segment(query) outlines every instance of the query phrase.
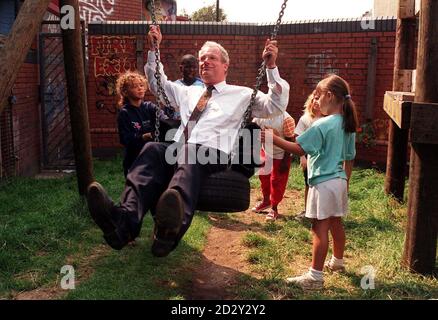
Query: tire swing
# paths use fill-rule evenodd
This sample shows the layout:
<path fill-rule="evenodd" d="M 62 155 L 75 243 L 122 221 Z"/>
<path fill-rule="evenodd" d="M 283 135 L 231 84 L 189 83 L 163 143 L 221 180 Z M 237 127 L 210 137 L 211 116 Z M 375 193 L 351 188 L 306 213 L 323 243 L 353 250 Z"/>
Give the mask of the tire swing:
<path fill-rule="evenodd" d="M 246 169 L 244 165 L 230 165 L 226 170 L 209 175 L 203 182 L 198 200 L 197 210 L 202 211 L 226 213 L 246 211 L 249 207 L 250 201 L 250 186 L 249 179 L 254 173 L 253 169 Z M 252 108 L 266 71 L 264 60 L 258 70 L 258 75 L 256 79 L 256 83 L 251 96 L 250 102 L 244 114 L 241 126 L 240 133 L 243 128 L 253 130 L 259 127 L 250 121 Z M 157 106 L 163 101 L 167 109 L 171 110 L 171 105 L 162 85 L 161 80 L 161 75 L 159 69 L 159 65 L 160 59 L 158 50 L 155 50 L 156 68 L 154 77 L 157 79 Z M 273 40 L 276 38 L 286 6 L 288 0 L 284 0 L 275 27 L 269 39 Z M 155 0 L 144 1 L 148 6 L 151 16 L 152 24 L 158 26 L 155 13 Z M 155 138 L 157 142 L 160 135 L 160 121 L 156 121 L 155 132 Z M 160 108 L 156 109 L 156 119 L 159 120 Z M 240 134 L 238 139 L 240 149 L 242 146 L 242 138 Z M 238 157 L 243 157 L 240 153 Z"/>

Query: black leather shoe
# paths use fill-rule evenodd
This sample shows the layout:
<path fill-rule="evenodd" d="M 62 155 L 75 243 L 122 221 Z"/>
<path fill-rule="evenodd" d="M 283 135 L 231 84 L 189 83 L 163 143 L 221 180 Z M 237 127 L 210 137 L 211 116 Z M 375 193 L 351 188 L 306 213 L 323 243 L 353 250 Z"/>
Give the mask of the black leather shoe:
<path fill-rule="evenodd" d="M 176 238 L 181 228 L 184 212 L 183 201 L 179 191 L 172 189 L 167 189 L 161 196 L 156 206 L 154 234 L 152 247 L 151 250 L 153 255 L 157 257 L 165 257 L 175 248 Z"/>
<path fill-rule="evenodd" d="M 126 236 L 122 236 L 115 222 L 111 217 L 111 214 L 114 214 L 117 209 L 111 199 L 107 194 L 104 188 L 97 182 L 94 182 L 89 185 L 87 192 L 87 202 L 90 213 L 95 222 L 104 233 L 104 238 L 108 244 L 114 249 L 119 250 L 123 248 L 127 244 L 128 240 Z"/>

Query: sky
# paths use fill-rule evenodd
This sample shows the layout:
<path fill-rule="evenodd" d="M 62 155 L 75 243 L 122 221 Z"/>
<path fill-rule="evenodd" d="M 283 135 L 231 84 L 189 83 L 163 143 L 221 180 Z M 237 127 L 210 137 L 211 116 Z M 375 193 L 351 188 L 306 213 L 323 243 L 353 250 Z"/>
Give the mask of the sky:
<path fill-rule="evenodd" d="M 374 0 L 288 0 L 283 21 L 318 19 L 353 18 L 357 18 L 361 17 L 363 13 L 373 8 Z M 267 23 L 276 21 L 280 10 L 284 0 L 220 0 L 220 6 L 226 13 L 228 22 L 238 22 Z M 205 6 L 216 5 L 216 0 L 177 0 L 178 12 L 180 15 L 183 9 L 189 14 Z"/>

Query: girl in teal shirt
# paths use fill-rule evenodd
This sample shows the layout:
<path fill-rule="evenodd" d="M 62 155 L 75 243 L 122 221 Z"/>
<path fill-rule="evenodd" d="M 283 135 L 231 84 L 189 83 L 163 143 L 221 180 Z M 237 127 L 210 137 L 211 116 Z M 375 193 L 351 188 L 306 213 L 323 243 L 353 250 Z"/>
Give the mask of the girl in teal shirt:
<path fill-rule="evenodd" d="M 301 276 L 288 278 L 286 282 L 298 284 L 305 289 L 321 289 L 324 283 L 323 276 L 324 263 L 328 252 L 329 242 L 329 230 L 333 238 L 333 255 L 330 261 L 324 265 L 332 271 L 344 271 L 343 259 L 345 244 L 345 233 L 342 221 L 342 217 L 346 215 L 348 210 L 348 181 L 351 174 L 355 153 L 355 133 L 358 126 L 358 120 L 354 102 L 351 98 L 349 85 L 343 78 L 331 74 L 317 85 L 315 96 L 325 117 L 314 122 L 311 127 L 297 138 L 296 143 L 287 141 L 273 134 L 272 130 L 262 130 L 262 142 L 271 142 L 289 152 L 300 156 L 308 154 L 308 172 L 309 192 L 306 202 L 306 217 L 312 219 L 313 246 L 312 257 L 312 265 L 308 272 Z"/>

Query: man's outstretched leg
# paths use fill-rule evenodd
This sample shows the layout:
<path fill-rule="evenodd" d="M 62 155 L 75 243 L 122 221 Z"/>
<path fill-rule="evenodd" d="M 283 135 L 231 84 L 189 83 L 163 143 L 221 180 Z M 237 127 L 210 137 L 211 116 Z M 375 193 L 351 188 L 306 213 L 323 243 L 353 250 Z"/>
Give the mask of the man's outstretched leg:
<path fill-rule="evenodd" d="M 137 159 L 134 163 L 127 177 L 126 185 L 122 197 L 120 205 L 116 206 L 107 194 L 104 188 L 97 182 L 90 184 L 87 195 L 87 199 L 89 210 L 93 219 L 103 232 L 105 241 L 113 248 L 119 250 L 125 246 L 128 242 L 133 240 L 139 235 L 144 215 L 152 207 L 156 204 L 161 193 L 166 187 L 173 173 L 173 167 L 165 162 L 165 151 L 168 144 L 156 143 L 148 143 L 142 150 Z"/>
<path fill-rule="evenodd" d="M 111 199 L 107 194 L 104 188 L 97 182 L 92 182 L 88 188 L 87 195 L 88 208 L 94 221 L 104 233 L 104 238 L 109 245 L 114 249 L 119 250 L 123 248 L 128 242 L 132 240 L 125 224 L 121 221 L 124 217 L 123 213 L 120 208 L 116 207 Z"/>

